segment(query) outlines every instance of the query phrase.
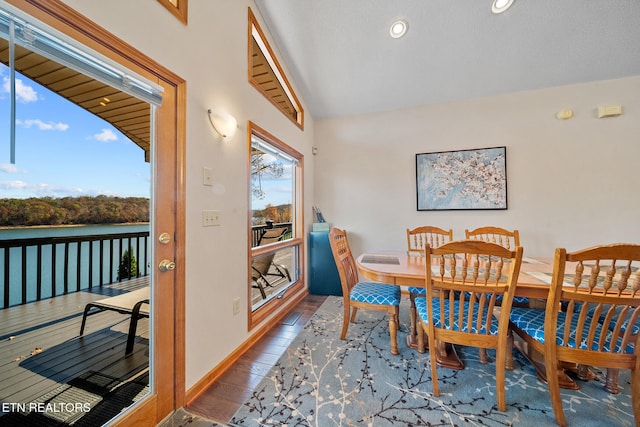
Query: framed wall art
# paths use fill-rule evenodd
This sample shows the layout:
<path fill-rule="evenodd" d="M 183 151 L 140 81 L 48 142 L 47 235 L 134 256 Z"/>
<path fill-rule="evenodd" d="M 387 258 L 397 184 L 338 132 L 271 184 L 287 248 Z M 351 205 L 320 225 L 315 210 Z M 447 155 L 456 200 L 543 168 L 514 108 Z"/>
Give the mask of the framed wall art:
<path fill-rule="evenodd" d="M 440 210 L 503 210 L 507 208 L 506 147 L 494 147 L 490 148 L 449 151 L 416 154 L 416 171 L 417 211 Z"/>

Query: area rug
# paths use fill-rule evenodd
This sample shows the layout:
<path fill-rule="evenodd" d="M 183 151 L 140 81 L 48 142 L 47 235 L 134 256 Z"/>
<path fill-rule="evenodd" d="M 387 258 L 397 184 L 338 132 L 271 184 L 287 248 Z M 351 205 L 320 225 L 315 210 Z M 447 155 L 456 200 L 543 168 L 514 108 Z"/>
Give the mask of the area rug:
<path fill-rule="evenodd" d="M 228 423 L 235 426 L 468 426 L 537 426 L 556 425 L 546 385 L 537 380 L 535 370 L 519 352 L 514 351 L 515 370 L 506 372 L 506 413 L 497 409 L 495 390 L 495 364 L 479 364 L 477 349 L 457 346 L 458 353 L 466 367 L 461 371 L 439 368 L 440 397 L 433 396 L 428 353 L 422 355 L 406 346 L 405 339 L 409 329 L 408 301 L 403 300 L 400 310 L 399 355 L 394 357 L 389 351 L 388 321 L 383 313 L 359 310 L 355 323 L 351 324 L 345 341 L 339 340 L 343 307 L 341 298 L 329 297 L 254 391 Z M 628 371 L 621 371 L 619 379 L 620 393 L 614 396 L 603 390 L 606 370 L 594 368 L 597 379 L 587 382 L 579 381 L 580 391 L 562 390 L 563 405 L 569 425 L 582 426 L 633 426 L 634 422 L 630 396 L 630 377 Z"/>

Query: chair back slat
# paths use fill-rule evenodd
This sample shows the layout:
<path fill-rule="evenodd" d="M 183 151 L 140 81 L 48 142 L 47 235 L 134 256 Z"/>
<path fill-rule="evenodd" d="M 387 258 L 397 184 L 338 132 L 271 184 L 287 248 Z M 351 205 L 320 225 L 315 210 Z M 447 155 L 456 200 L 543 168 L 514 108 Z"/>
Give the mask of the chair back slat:
<path fill-rule="evenodd" d="M 497 244 L 511 250 L 520 245 L 519 231 L 517 230 L 510 231 L 500 227 L 489 226 L 485 227 L 481 227 L 473 230 L 465 230 L 465 239 L 480 240 Z"/>
<path fill-rule="evenodd" d="M 409 253 L 423 254 L 426 246 L 434 247 L 438 247 L 453 240 L 453 230 L 451 229 L 447 230 L 433 226 L 422 226 L 412 229 L 407 229 L 407 241 Z"/>

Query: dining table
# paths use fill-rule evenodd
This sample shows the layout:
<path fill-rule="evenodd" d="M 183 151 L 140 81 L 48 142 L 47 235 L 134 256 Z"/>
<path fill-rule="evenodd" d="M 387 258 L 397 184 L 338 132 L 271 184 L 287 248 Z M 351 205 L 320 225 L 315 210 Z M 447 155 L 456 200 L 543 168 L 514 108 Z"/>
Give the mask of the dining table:
<path fill-rule="evenodd" d="M 369 280 L 398 285 L 404 287 L 424 287 L 425 279 L 425 256 L 404 251 L 375 251 L 362 253 L 356 261 L 360 274 Z M 544 309 L 551 282 L 553 267 L 553 258 L 535 258 L 523 257 L 515 291 L 515 296 L 528 298 L 531 308 Z M 438 364 L 451 369 L 463 369 L 464 365 L 457 355 L 452 344 L 440 343 L 437 355 Z M 573 364 L 563 363 L 559 373 L 560 387 L 568 389 L 579 389 L 578 385 L 566 372 L 567 370 L 580 371 L 580 376 L 584 379 L 596 378 L 594 374 Z M 546 373 L 543 356 L 527 347 L 525 343 L 516 343 L 521 352 L 534 366 L 540 379 L 546 383 Z M 407 345 L 412 348 L 417 349 L 415 319 L 411 319 L 411 329 L 407 339 Z M 612 372 L 608 373 L 605 388 L 610 391 L 617 389 L 617 377 Z M 567 271 L 574 267 L 574 263 L 567 263 Z"/>

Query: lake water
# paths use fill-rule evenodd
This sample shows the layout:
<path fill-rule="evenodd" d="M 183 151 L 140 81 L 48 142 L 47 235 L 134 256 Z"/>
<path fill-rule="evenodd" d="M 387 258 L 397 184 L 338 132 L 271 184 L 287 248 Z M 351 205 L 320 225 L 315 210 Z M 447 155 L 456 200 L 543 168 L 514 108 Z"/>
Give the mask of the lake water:
<path fill-rule="evenodd" d="M 91 235 L 96 234 L 107 234 L 149 231 L 149 223 L 138 223 L 136 224 L 108 224 L 86 225 L 75 225 L 50 227 L 44 226 L 0 228 L 0 240 L 29 238 L 67 236 Z"/>
<path fill-rule="evenodd" d="M 64 282 L 66 278 L 69 292 L 85 289 L 117 280 L 118 266 L 120 262 L 121 242 L 117 238 L 113 243 L 113 255 L 109 244 L 103 245 L 102 272 L 100 269 L 99 242 L 94 242 L 90 245 L 86 242 L 79 246 L 75 243 L 69 243 L 69 256 L 65 261 L 63 244 L 56 245 L 55 254 L 55 269 L 53 265 L 53 252 L 52 245 L 42 245 L 40 274 L 41 288 L 41 299 L 64 293 Z M 6 276 L 5 271 L 9 268 L 8 301 L 10 306 L 22 303 L 23 261 L 26 265 L 26 298 L 27 302 L 36 300 L 38 275 L 37 260 L 37 248 L 33 246 L 26 249 L 26 255 L 24 261 L 21 248 L 13 248 L 9 250 L 9 262 L 6 266 L 6 249 L 0 248 L 0 307 L 4 307 L 7 290 Z M 0 240 L 97 235 L 143 232 L 149 232 L 149 223 L 139 223 L 137 224 L 92 225 L 45 227 L 0 228 Z M 144 240 L 140 239 L 140 253 L 137 252 L 138 241 L 125 239 L 122 244 L 124 250 L 131 246 L 141 274 L 149 270 L 145 268 L 149 262 L 150 247 L 144 247 Z M 89 274 L 89 258 L 90 246 L 92 246 L 93 259 L 91 265 L 93 274 Z M 78 266 L 81 273 L 78 277 Z M 55 279 L 52 272 L 55 270 Z"/>

